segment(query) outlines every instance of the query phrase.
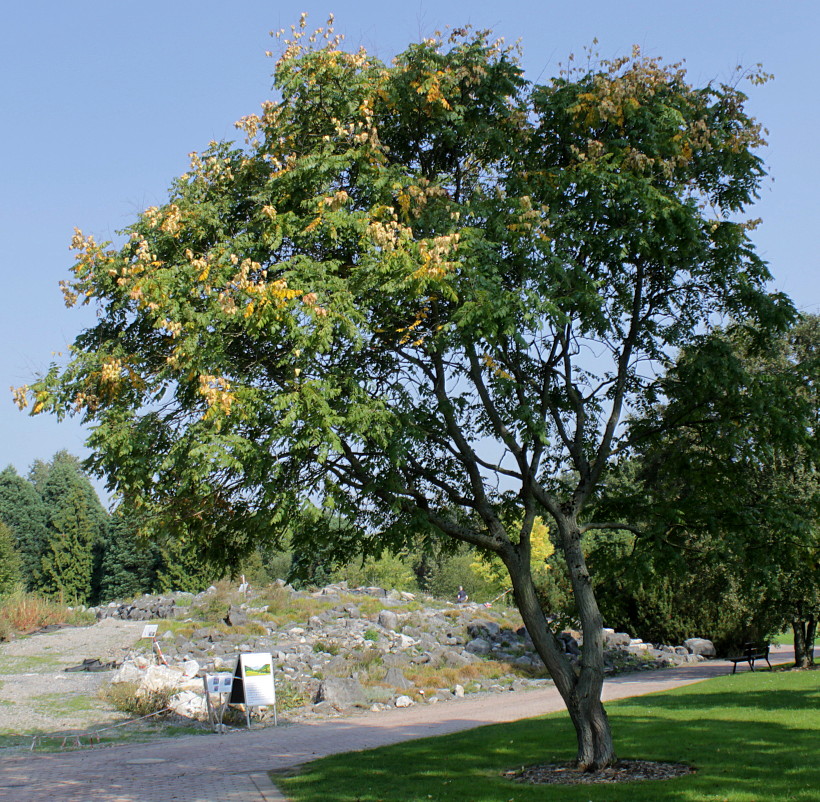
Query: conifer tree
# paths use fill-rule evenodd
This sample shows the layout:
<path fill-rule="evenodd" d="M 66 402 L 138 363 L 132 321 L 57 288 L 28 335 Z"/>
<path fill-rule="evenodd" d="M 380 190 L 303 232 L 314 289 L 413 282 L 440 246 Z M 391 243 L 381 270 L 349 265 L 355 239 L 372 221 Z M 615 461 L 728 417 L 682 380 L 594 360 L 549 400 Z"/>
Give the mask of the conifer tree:
<path fill-rule="evenodd" d="M 43 502 L 47 511 L 48 544 L 42 561 L 42 587 L 45 592 L 62 597 L 66 602 L 90 603 L 95 597 L 93 584 L 95 563 L 105 533 L 107 516 L 89 480 L 81 473 L 78 462 L 56 455 L 45 477 L 40 480 Z"/>
<path fill-rule="evenodd" d="M 222 572 L 204 556 L 202 552 L 192 542 L 178 539 L 172 539 L 163 544 L 161 551 L 161 564 L 158 570 L 157 585 L 161 592 L 180 591 L 198 593 L 220 578 Z"/>
<path fill-rule="evenodd" d="M 22 578 L 21 565 L 21 558 L 15 546 L 16 538 L 9 526 L 0 522 L 0 595 L 10 592 L 19 584 Z"/>
<path fill-rule="evenodd" d="M 99 595 L 102 602 L 127 598 L 154 590 L 161 558 L 159 547 L 154 543 L 142 539 L 140 535 L 139 522 L 134 514 L 120 507 L 111 517 L 100 567 Z"/>
<path fill-rule="evenodd" d="M 15 548 L 20 560 L 20 577 L 28 591 L 39 588 L 42 572 L 42 559 L 47 546 L 48 536 L 46 525 L 46 510 L 39 495 L 32 484 L 17 474 L 16 470 L 11 465 L 0 472 L 0 523 L 5 524 L 13 535 Z"/>

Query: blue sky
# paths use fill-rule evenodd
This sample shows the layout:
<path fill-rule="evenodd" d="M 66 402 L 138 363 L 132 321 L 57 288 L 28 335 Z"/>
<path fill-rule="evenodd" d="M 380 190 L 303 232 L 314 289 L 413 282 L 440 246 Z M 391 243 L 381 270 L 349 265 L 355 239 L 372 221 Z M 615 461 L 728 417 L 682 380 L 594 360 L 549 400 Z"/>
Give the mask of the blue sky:
<path fill-rule="evenodd" d="M 754 235 L 760 253 L 769 261 L 775 287 L 790 294 L 802 310 L 820 312 L 820 262 L 817 246 L 820 170 L 816 141 L 819 126 L 817 33 L 820 28 L 820 5 L 812 0 L 724 0 L 679 2 L 634 0 L 573 2 L 414 0 L 400 4 L 367 0 L 293 4 L 252 0 L 144 0 L 140 4 L 101 0 L 41 0 L 6 8 L 0 33 L 0 146 L 0 267 L 3 279 L 0 308 L 0 467 L 12 463 L 19 471 L 63 448 L 84 456 L 84 433 L 78 423 L 28 417 L 15 409 L 8 387 L 28 382 L 93 319 L 93 310 L 65 310 L 58 286 L 73 261 L 67 247 L 75 225 L 98 239 L 110 239 L 145 207 L 161 203 L 172 178 L 187 169 L 189 151 L 203 149 L 211 139 L 236 138 L 233 123 L 270 97 L 272 63 L 263 53 L 277 46 L 267 32 L 296 23 L 302 10 L 319 26 L 332 10 L 349 47 L 363 46 L 386 61 L 410 42 L 447 25 L 491 28 L 509 40 L 522 39 L 524 65 L 529 79 L 548 79 L 570 52 L 580 53 L 596 37 L 603 58 L 626 54 L 634 44 L 669 61 L 685 59 L 693 83 L 732 78 L 736 65 L 752 66 L 760 62 L 776 79 L 763 87 L 748 87 L 751 110 L 770 131 L 765 157 L 771 176 L 753 213 L 765 221 Z"/>

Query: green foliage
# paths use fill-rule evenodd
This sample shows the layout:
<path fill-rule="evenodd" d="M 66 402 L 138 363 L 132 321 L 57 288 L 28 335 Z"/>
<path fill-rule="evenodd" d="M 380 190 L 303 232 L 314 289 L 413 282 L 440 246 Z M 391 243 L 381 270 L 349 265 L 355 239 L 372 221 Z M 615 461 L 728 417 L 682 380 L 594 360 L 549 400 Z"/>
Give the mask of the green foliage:
<path fill-rule="evenodd" d="M 0 521 L 0 596 L 8 593 L 22 583 L 21 567 L 22 563 L 21 557 L 16 547 L 16 538 L 9 527 Z"/>
<path fill-rule="evenodd" d="M 32 590 L 40 585 L 42 571 L 42 559 L 46 551 L 48 540 L 46 525 L 47 513 L 40 496 L 32 484 L 19 476 L 12 466 L 7 466 L 0 474 L 0 521 L 10 528 L 15 537 L 17 549 L 21 558 L 21 568 L 26 588 Z"/>
<path fill-rule="evenodd" d="M 202 550 L 197 544 L 182 540 L 170 538 L 160 546 L 160 564 L 157 570 L 157 587 L 160 592 L 182 591 L 194 593 L 199 593 L 218 580 L 222 574 L 221 568 L 209 562 L 208 553 Z"/>
<path fill-rule="evenodd" d="M 406 555 L 386 554 L 378 558 L 370 557 L 352 561 L 332 571 L 330 575 L 330 581 L 347 581 L 350 587 L 379 587 L 412 592 L 418 590 L 415 577 L 409 560 Z"/>
<path fill-rule="evenodd" d="M 172 529 L 183 524 L 213 560 L 228 561 L 280 535 L 301 515 L 305 497 L 320 497 L 347 515 L 353 530 L 329 544 L 337 555 L 400 545 L 421 529 L 484 542 L 508 498 L 471 484 L 468 446 L 488 437 L 534 454 L 555 443 L 551 465 L 577 464 L 585 497 L 608 456 L 609 433 L 593 466 L 567 445 L 572 425 L 558 418 L 573 406 L 572 381 L 619 395 L 650 392 L 633 366 L 690 340 L 702 322 L 722 310 L 779 323 L 791 307 L 763 292 L 768 273 L 751 248 L 744 225 L 728 217 L 750 201 L 762 176 L 759 127 L 743 111 L 743 94 L 729 86 L 689 87 L 681 70 L 636 55 L 537 86 L 526 83 L 512 50 L 467 30 L 410 46 L 390 67 L 363 53 L 345 53 L 333 37 L 314 47 L 298 32 L 277 64 L 274 82 L 282 100 L 241 121 L 248 138 L 244 149 L 223 142 L 194 157 L 190 171 L 174 183 L 167 203 L 142 213 L 118 250 L 77 233 L 75 279 L 66 286 L 67 300 L 89 299 L 100 306 L 101 322 L 80 336 L 69 366 L 53 369 L 32 388 L 33 411 L 79 411 L 94 427 L 95 467 Z M 562 368 L 575 341 L 615 341 L 616 384 Z M 606 430 L 603 396 L 592 394 L 578 435 L 592 443 Z M 469 512 L 485 511 L 466 528 L 435 512 L 463 497 Z M 557 493 L 540 457 L 531 463 L 527 479 Z M 728 213 L 715 221 L 702 218 L 697 200 Z M 636 327 L 630 335 L 621 325 L 631 315 Z M 472 498 L 487 493 L 487 508 Z"/>
<path fill-rule="evenodd" d="M 459 586 L 463 586 L 471 600 L 483 602 L 488 601 L 498 595 L 497 585 L 477 574 L 472 567 L 475 557 L 473 552 L 466 549 L 452 555 L 441 555 L 436 565 L 429 573 L 425 583 L 424 590 L 437 597 L 454 600 Z"/>
<path fill-rule="evenodd" d="M 640 535 L 597 536 L 590 560 L 596 571 L 602 607 L 608 620 L 650 639 L 671 641 L 701 633 L 730 648 L 749 640 L 760 640 L 798 621 L 816 621 L 820 615 L 820 492 L 817 470 L 820 456 L 818 439 L 820 318 L 804 317 L 786 334 L 767 340 L 763 332 L 739 326 L 703 339 L 698 347 L 684 351 L 664 382 L 666 401 L 632 422 L 634 457 L 622 463 L 609 479 L 601 517 L 630 513 L 642 530 Z"/>
<path fill-rule="evenodd" d="M 140 535 L 138 517 L 121 507 L 112 515 L 106 539 L 101 566 L 100 601 L 105 602 L 117 599 L 124 599 L 153 591 L 158 584 L 157 577 L 161 557 L 159 547 Z"/>

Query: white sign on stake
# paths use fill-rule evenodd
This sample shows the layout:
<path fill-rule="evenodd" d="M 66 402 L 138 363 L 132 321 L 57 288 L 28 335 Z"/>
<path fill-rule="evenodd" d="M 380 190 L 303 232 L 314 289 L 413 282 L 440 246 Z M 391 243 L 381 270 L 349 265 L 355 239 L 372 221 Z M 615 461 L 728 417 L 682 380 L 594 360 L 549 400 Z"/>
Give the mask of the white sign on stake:
<path fill-rule="evenodd" d="M 148 624 L 144 626 L 144 628 L 141 637 L 143 639 L 151 639 L 155 638 L 158 628 L 158 624 Z"/>
<path fill-rule="evenodd" d="M 216 694 L 230 693 L 232 684 L 233 676 L 231 673 L 218 673 L 214 674 L 207 674 L 206 677 L 207 688 L 209 693 Z"/>

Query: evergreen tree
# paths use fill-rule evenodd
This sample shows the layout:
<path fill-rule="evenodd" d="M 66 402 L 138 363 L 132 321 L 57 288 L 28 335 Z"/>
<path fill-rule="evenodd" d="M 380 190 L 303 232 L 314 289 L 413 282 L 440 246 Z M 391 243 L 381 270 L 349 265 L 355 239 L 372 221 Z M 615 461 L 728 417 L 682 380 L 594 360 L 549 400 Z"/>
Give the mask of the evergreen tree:
<path fill-rule="evenodd" d="M 182 591 L 197 593 L 203 590 L 221 577 L 222 571 L 208 560 L 206 556 L 189 541 L 178 539 L 170 539 L 161 546 L 161 564 L 158 570 L 157 581 L 158 588 L 161 592 Z"/>
<path fill-rule="evenodd" d="M 16 538 L 10 527 L 0 522 L 0 594 L 11 592 L 20 582 L 22 577 L 21 568 L 21 558 L 15 547 Z"/>
<path fill-rule="evenodd" d="M 87 477 L 82 474 L 78 462 L 65 459 L 57 455 L 45 476 L 40 478 L 38 483 L 42 488 L 42 498 L 48 514 L 48 545 L 42 562 L 43 572 L 42 588 L 47 593 L 60 596 L 69 602 L 88 603 L 94 600 L 95 559 L 99 559 L 99 550 L 105 535 L 107 515 Z"/>
<path fill-rule="evenodd" d="M 134 514 L 120 507 L 111 517 L 102 557 L 100 575 L 100 601 L 104 602 L 134 596 L 154 590 L 161 558 L 159 547 L 141 537 L 138 518 Z"/>
<path fill-rule="evenodd" d="M 48 536 L 46 525 L 47 513 L 40 497 L 32 484 L 19 476 L 11 465 L 0 472 L 0 523 L 5 524 L 14 535 L 14 546 L 20 558 L 20 577 L 29 591 L 39 588 L 42 576 L 42 559 L 47 548 Z"/>

